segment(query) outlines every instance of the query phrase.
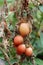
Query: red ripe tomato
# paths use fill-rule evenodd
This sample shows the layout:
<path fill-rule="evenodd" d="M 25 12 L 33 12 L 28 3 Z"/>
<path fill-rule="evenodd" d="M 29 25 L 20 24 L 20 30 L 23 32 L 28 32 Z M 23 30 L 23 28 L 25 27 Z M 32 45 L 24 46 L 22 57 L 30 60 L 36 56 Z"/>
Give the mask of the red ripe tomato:
<path fill-rule="evenodd" d="M 18 46 L 17 49 L 17 54 L 21 55 L 22 54 L 24 53 L 26 49 L 25 44 L 22 44 Z"/>
<path fill-rule="evenodd" d="M 29 28 L 28 23 L 21 23 L 19 30 L 20 34 L 23 36 L 25 36 L 29 34 Z"/>
<path fill-rule="evenodd" d="M 33 51 L 31 47 L 27 48 L 26 49 L 26 53 L 25 51 L 26 56 L 31 56 L 33 52 Z"/>
<path fill-rule="evenodd" d="M 17 46 L 23 43 L 23 37 L 19 35 L 17 35 L 14 39 L 14 45 Z"/>

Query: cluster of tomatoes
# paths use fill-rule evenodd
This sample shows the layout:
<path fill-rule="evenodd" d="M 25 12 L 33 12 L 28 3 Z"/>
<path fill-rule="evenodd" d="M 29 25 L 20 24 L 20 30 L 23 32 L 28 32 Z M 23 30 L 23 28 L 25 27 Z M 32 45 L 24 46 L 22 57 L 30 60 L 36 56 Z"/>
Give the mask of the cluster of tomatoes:
<path fill-rule="evenodd" d="M 18 30 L 19 30 L 20 35 L 16 35 L 14 38 L 14 45 L 16 48 L 17 55 L 18 54 L 20 55 L 25 54 L 27 56 L 32 56 L 33 51 L 31 47 L 26 47 L 25 43 L 24 42 L 24 37 L 28 35 L 29 33 L 29 27 L 28 23 L 24 22 L 26 23 L 21 23 Z"/>

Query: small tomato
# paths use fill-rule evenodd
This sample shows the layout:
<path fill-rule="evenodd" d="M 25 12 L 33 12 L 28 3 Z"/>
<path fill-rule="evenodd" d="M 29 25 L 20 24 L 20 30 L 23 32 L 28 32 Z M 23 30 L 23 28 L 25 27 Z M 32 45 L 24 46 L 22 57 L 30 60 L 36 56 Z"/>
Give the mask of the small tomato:
<path fill-rule="evenodd" d="M 14 39 L 14 45 L 17 46 L 23 43 L 23 37 L 19 35 L 17 35 Z"/>
<path fill-rule="evenodd" d="M 33 51 L 31 47 L 27 48 L 26 49 L 26 53 L 25 51 L 26 56 L 31 56 L 33 52 Z"/>
<path fill-rule="evenodd" d="M 19 30 L 20 34 L 23 36 L 25 36 L 29 34 L 29 28 L 28 23 L 21 23 Z"/>
<path fill-rule="evenodd" d="M 26 49 L 25 44 L 22 44 L 18 46 L 17 49 L 17 54 L 21 55 L 22 54 L 24 53 Z"/>

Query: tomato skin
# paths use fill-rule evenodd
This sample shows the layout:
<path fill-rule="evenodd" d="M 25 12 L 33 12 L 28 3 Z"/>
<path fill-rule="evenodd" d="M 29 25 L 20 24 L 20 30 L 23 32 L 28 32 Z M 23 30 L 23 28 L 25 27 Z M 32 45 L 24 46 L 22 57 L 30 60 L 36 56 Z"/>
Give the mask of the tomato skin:
<path fill-rule="evenodd" d="M 29 34 L 29 28 L 28 23 L 21 23 L 19 30 L 20 33 L 23 37 Z"/>
<path fill-rule="evenodd" d="M 19 35 L 17 35 L 14 39 L 14 45 L 17 46 L 23 43 L 23 37 Z"/>
<path fill-rule="evenodd" d="M 25 53 L 26 48 L 25 45 L 26 44 L 22 44 L 18 46 L 17 49 L 17 54 L 21 55 L 21 54 Z"/>
<path fill-rule="evenodd" d="M 33 51 L 31 47 L 27 48 L 26 49 L 25 55 L 28 56 L 32 56 Z"/>

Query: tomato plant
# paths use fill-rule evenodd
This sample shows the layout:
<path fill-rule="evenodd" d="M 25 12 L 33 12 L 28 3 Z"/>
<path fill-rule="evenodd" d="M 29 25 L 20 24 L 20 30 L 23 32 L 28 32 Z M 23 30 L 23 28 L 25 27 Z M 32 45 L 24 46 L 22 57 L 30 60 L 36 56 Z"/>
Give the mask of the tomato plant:
<path fill-rule="evenodd" d="M 5 65 L 7 64 L 8 65 L 17 65 L 15 64 L 20 65 L 29 65 L 27 64 L 32 65 L 32 64 L 35 65 L 43 65 L 43 0 L 0 0 L 0 59 L 2 59 L 6 61 L 7 61 Z"/>

